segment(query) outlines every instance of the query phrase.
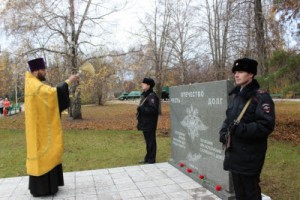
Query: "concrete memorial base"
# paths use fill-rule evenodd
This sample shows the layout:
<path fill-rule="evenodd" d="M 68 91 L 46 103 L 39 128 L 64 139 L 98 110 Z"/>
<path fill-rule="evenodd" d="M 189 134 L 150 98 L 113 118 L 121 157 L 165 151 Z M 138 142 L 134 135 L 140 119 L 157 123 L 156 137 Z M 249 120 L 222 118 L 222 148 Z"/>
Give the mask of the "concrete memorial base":
<path fill-rule="evenodd" d="M 191 178 L 205 188 L 223 200 L 234 200 L 235 198 L 235 196 L 233 192 L 230 192 L 232 193 L 226 191 L 219 185 L 215 185 L 209 182 L 209 180 L 206 180 L 205 177 L 202 176 L 197 174 L 197 173 L 190 172 L 189 168 L 185 166 L 180 167 L 180 162 L 179 164 L 174 162 L 172 160 L 168 162 L 187 176 Z M 265 199 L 268 200 L 270 199 Z"/>
<path fill-rule="evenodd" d="M 235 198 L 235 197 L 234 193 L 229 193 L 225 191 L 222 191 L 222 187 L 220 191 L 218 191 L 217 192 L 216 187 L 211 186 L 213 185 L 207 183 L 206 181 L 201 179 L 200 177 L 193 174 L 187 172 L 187 168 L 185 167 L 181 167 L 176 163 L 175 163 L 171 160 L 170 159 L 169 163 L 187 176 L 191 178 L 209 191 L 213 193 L 221 199 L 224 200 L 228 199 L 229 200 L 234 200 Z M 262 200 L 272 200 L 271 197 L 268 196 L 264 194 L 262 194 Z"/>

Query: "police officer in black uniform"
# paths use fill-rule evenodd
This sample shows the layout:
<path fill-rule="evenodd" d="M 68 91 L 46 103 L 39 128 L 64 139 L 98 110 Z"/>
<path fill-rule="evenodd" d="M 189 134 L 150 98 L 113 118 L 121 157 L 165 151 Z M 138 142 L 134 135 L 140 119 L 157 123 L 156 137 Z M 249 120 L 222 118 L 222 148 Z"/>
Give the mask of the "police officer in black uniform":
<path fill-rule="evenodd" d="M 154 79 L 150 78 L 144 78 L 142 82 L 142 86 L 143 92 L 141 95 L 141 100 L 139 105 L 137 109 L 137 117 L 138 123 L 137 128 L 142 131 L 145 139 L 146 145 L 146 150 L 147 152 L 143 160 L 138 163 L 151 164 L 156 162 L 156 151 L 157 147 L 156 140 L 156 129 L 158 120 L 158 116 L 159 100 L 156 94 L 153 90 L 153 88 L 155 85 Z"/>
<path fill-rule="evenodd" d="M 226 136 L 228 128 L 230 127 L 231 137 L 231 147 L 225 150 L 224 169 L 231 172 L 236 198 L 238 200 L 255 200 L 262 199 L 260 185 L 259 187 L 260 178 L 260 174 L 264 163 L 267 146 L 267 140 L 274 128 L 275 124 L 275 118 L 274 103 L 268 93 L 260 89 L 260 87 L 257 81 L 254 77 L 257 73 L 257 61 L 247 58 L 243 58 L 235 61 L 232 70 L 235 79 L 236 87 L 228 94 L 233 96 L 233 100 L 229 105 L 226 112 L 226 118 L 219 133 L 220 135 L 220 140 L 224 145 L 226 142 Z M 238 117 L 247 102 L 251 98 L 252 98 L 250 103 L 242 118 L 238 124 L 233 124 L 234 120 Z"/>

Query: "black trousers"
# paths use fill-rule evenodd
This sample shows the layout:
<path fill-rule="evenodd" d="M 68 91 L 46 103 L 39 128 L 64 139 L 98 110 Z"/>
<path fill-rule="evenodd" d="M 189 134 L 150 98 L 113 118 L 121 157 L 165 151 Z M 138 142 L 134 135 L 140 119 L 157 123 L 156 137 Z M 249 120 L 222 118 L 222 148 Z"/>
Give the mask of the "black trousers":
<path fill-rule="evenodd" d="M 156 161 L 156 153 L 157 149 L 156 138 L 156 132 L 155 130 L 153 131 L 143 131 L 144 139 L 145 137 L 146 147 L 146 152 L 147 152 L 145 156 L 144 161 L 146 163 L 150 163 L 148 164 L 155 163 Z"/>
<path fill-rule="evenodd" d="M 29 176 L 29 189 L 31 194 L 35 197 L 45 196 L 54 195 L 58 190 L 58 186 L 63 186 L 64 184 L 63 173 L 62 164 L 57 165 L 57 166 L 47 173 L 41 176 Z"/>
<path fill-rule="evenodd" d="M 236 198 L 238 200 L 261 200 L 262 198 L 261 193 L 261 189 L 259 185 L 260 179 L 260 175 L 246 175 L 234 173 L 232 171 L 232 178 L 235 192 Z"/>

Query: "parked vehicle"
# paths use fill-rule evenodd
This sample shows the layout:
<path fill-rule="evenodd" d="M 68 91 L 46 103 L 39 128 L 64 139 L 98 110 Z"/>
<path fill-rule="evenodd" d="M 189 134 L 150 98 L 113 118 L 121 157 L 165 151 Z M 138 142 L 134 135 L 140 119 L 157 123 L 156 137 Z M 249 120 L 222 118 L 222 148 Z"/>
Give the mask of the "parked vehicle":
<path fill-rule="evenodd" d="M 130 100 L 139 99 L 141 96 L 142 92 L 140 91 L 132 91 L 128 93 L 126 92 L 121 93 L 121 94 L 118 98 L 118 100 Z M 169 99 L 169 88 L 168 86 L 164 86 L 162 89 L 161 99 L 165 101 L 168 101 Z"/>
<path fill-rule="evenodd" d="M 161 99 L 165 101 L 168 101 L 169 99 L 169 87 L 168 86 L 164 86 L 162 89 Z"/>
<path fill-rule="evenodd" d="M 127 92 L 123 92 L 118 98 L 118 100 L 127 100 L 128 94 Z"/>
<path fill-rule="evenodd" d="M 141 96 L 141 92 L 139 91 L 132 91 L 128 94 L 127 98 L 128 100 L 132 99 L 130 100 L 139 99 Z"/>

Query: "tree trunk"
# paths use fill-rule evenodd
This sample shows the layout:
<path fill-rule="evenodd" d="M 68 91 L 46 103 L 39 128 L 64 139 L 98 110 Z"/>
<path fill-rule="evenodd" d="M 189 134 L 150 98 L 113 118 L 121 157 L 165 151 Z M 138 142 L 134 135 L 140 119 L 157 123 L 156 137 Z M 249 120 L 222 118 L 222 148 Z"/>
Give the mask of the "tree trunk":
<path fill-rule="evenodd" d="M 75 93 L 75 97 L 73 103 L 72 109 L 72 113 L 73 119 L 82 119 L 81 108 L 81 101 L 80 92 L 81 94 L 79 87 Z"/>
<path fill-rule="evenodd" d="M 255 15 L 255 24 L 256 36 L 257 52 L 258 62 L 260 67 L 260 71 L 261 75 L 264 75 L 268 73 L 268 69 L 265 63 L 266 58 L 266 54 L 264 32 L 264 20 L 262 12 L 262 7 L 261 0 L 255 0 L 255 5 L 254 9 Z"/>
<path fill-rule="evenodd" d="M 77 45 L 78 39 L 76 35 L 75 22 L 75 13 L 74 0 L 69 0 L 70 8 L 70 24 L 72 33 L 71 34 L 71 61 L 72 73 L 75 74 L 78 72 L 77 59 Z M 73 102 L 71 104 L 72 107 L 71 108 L 72 113 L 71 114 L 74 120 L 75 119 L 82 119 L 81 108 L 81 100 L 80 93 L 81 95 L 80 89 L 78 89 L 79 84 L 79 80 L 74 86 L 71 91 L 72 95 L 74 98 Z"/>
<path fill-rule="evenodd" d="M 102 102 L 102 94 L 99 94 L 98 97 L 98 104 L 99 106 L 103 105 Z"/>
<path fill-rule="evenodd" d="M 157 81 L 156 88 L 156 93 L 159 100 L 159 115 L 163 114 L 162 113 L 161 104 L 161 99 L 162 89 L 162 85 L 160 81 Z"/>

